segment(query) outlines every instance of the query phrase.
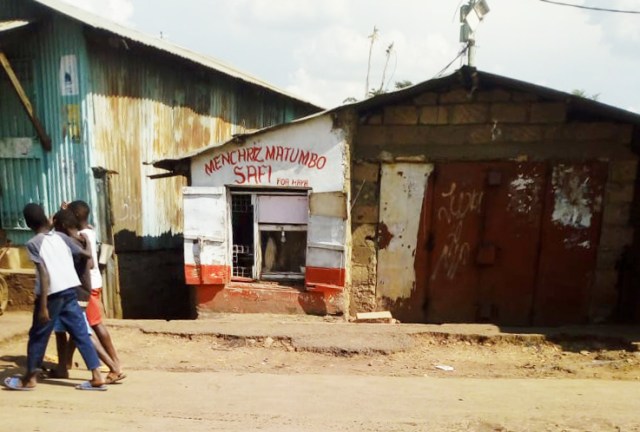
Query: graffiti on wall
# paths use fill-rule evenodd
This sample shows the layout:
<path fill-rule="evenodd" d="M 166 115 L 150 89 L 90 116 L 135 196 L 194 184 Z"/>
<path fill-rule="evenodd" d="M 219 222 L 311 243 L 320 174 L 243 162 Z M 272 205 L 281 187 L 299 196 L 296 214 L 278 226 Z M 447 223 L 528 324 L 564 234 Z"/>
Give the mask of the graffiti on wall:
<path fill-rule="evenodd" d="M 241 148 L 232 150 L 219 154 L 205 162 L 204 171 L 207 176 L 211 176 L 225 167 L 232 167 L 235 185 L 250 184 L 258 185 L 275 183 L 279 186 L 308 186 L 308 180 L 301 178 L 278 177 L 274 178 L 274 163 L 286 163 L 308 169 L 323 170 L 327 164 L 327 158 L 317 153 L 287 146 L 271 145 L 272 146 Z"/>
<path fill-rule="evenodd" d="M 437 210 L 436 216 L 439 221 L 444 221 L 450 228 L 444 245 L 432 273 L 431 279 L 436 280 L 440 274 L 450 280 L 454 279 L 459 269 L 468 264 L 471 251 L 470 243 L 463 239 L 463 234 L 465 222 L 470 214 L 480 214 L 484 192 L 475 190 L 465 191 L 459 190 L 456 183 L 452 182 L 448 191 L 441 194 L 444 202 Z"/>

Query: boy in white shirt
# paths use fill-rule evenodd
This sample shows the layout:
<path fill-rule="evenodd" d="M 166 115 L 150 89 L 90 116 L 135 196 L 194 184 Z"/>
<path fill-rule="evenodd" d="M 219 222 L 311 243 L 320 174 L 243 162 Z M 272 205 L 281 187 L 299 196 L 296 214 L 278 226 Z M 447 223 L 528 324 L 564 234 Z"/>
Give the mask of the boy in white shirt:
<path fill-rule="evenodd" d="M 38 375 L 55 321 L 58 317 L 68 330 L 92 375 L 92 379 L 75 387 L 82 390 L 106 390 L 102 376 L 99 370 L 100 364 L 97 354 L 88 334 L 82 311 L 78 305 L 76 289 L 80 283 L 73 264 L 72 254 L 90 257 L 90 250 L 83 249 L 65 235 L 51 231 L 49 221 L 41 206 L 32 203 L 26 205 L 23 212 L 27 224 L 36 234 L 26 245 L 30 257 L 37 267 L 35 288 L 36 300 L 34 307 L 32 326 L 30 330 L 27 351 L 27 370 L 23 377 L 7 377 L 4 382 L 7 387 L 14 390 L 31 390 L 36 387 Z"/>
<path fill-rule="evenodd" d="M 120 361 L 116 350 L 108 330 L 102 320 L 101 294 L 102 288 L 102 277 L 98 266 L 96 232 L 89 225 L 90 206 L 85 202 L 80 200 L 76 200 L 68 204 L 67 208 L 73 212 L 76 217 L 80 227 L 80 234 L 85 235 L 90 245 L 93 255 L 93 268 L 90 269 L 90 275 L 92 291 L 86 311 L 87 318 L 90 325 L 102 346 L 108 355 L 111 361 L 108 365 L 110 370 L 106 378 L 107 384 L 115 383 L 124 379 L 127 375 L 122 371 Z"/>

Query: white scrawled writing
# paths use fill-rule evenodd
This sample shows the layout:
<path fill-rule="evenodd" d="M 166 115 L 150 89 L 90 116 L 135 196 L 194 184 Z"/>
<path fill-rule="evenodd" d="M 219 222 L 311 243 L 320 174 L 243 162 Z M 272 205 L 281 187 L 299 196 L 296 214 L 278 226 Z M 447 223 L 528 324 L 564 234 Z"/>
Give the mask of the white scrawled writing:
<path fill-rule="evenodd" d="M 446 193 L 442 193 L 441 197 L 445 199 L 444 204 L 438 208 L 436 215 L 438 221 L 445 222 L 450 228 L 446 238 L 445 244 L 436 262 L 431 278 L 432 280 L 436 280 L 439 275 L 443 274 L 447 279 L 452 280 L 456 275 L 460 267 L 464 266 L 469 262 L 470 250 L 470 244 L 462 238 L 462 236 L 465 220 L 469 214 L 480 214 L 484 192 L 475 190 L 467 191 L 457 191 L 457 184 L 452 182 L 449 189 Z"/>

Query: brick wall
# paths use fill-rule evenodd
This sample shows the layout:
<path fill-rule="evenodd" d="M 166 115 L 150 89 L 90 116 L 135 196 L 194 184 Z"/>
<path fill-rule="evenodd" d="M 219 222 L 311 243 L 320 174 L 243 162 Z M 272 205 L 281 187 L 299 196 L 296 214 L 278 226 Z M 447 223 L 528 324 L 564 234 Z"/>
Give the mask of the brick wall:
<path fill-rule="evenodd" d="M 604 321 L 612 317 L 617 303 L 621 277 L 619 270 L 624 251 L 632 244 L 634 229 L 631 223 L 631 209 L 634 198 L 634 191 L 637 172 L 637 160 L 617 160 L 609 162 L 609 173 L 605 192 L 601 236 L 598 251 L 598 257 L 592 294 L 590 313 L 590 320 L 594 322 Z"/>
<path fill-rule="evenodd" d="M 366 311 L 372 311 L 376 309 L 376 278 L 377 256 L 377 244 L 376 235 L 378 219 L 379 181 L 379 163 L 360 163 L 356 162 L 352 165 L 351 178 L 351 184 L 352 208 L 351 213 L 352 231 L 351 288 L 349 309 L 352 313 Z"/>
<path fill-rule="evenodd" d="M 631 150 L 633 126 L 603 121 L 585 121 L 564 102 L 543 100 L 538 95 L 500 89 L 470 91 L 458 88 L 442 92 L 427 92 L 402 103 L 388 106 L 361 116 L 353 147 L 352 197 L 364 185 L 352 211 L 353 254 L 352 267 L 351 312 L 376 308 L 375 279 L 376 259 L 375 228 L 377 220 L 379 162 L 416 158 L 428 161 L 533 160 L 601 160 L 610 162 L 604 202 L 604 215 L 589 317 L 594 321 L 610 318 L 617 302 L 618 276 L 616 264 L 633 237 L 633 228 L 630 222 L 630 208 L 633 201 L 637 162 L 637 157 Z"/>

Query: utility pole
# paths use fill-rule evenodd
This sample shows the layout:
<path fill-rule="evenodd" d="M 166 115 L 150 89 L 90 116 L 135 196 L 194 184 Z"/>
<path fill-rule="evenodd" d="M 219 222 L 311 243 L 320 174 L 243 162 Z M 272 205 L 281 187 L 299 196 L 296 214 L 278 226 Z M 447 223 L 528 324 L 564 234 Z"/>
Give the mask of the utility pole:
<path fill-rule="evenodd" d="M 476 48 L 475 41 L 475 31 L 484 17 L 490 10 L 486 0 L 470 0 L 467 4 L 462 5 L 460 9 L 460 42 L 467 44 L 467 64 L 473 68 L 475 65 L 475 52 Z"/>

